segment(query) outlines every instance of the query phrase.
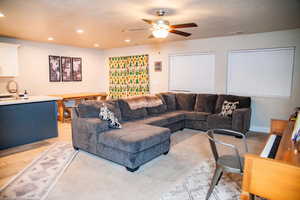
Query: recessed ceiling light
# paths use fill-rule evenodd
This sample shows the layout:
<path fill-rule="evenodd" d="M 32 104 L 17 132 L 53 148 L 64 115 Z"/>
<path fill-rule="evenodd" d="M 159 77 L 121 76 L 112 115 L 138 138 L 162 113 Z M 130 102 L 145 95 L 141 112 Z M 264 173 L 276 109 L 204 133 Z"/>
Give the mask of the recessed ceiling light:
<path fill-rule="evenodd" d="M 95 47 L 99 47 L 99 44 L 95 43 L 94 46 Z"/>
<path fill-rule="evenodd" d="M 129 39 L 125 39 L 124 41 L 128 43 L 132 40 Z"/>
<path fill-rule="evenodd" d="M 78 29 L 75 31 L 79 34 L 80 34 L 84 33 L 84 30 L 80 29 Z"/>
<path fill-rule="evenodd" d="M 49 42 L 50 41 L 53 41 L 55 39 L 52 37 L 48 37 Z"/>
<path fill-rule="evenodd" d="M 5 15 L 4 14 L 0 12 L 0 17 L 5 17 Z"/>

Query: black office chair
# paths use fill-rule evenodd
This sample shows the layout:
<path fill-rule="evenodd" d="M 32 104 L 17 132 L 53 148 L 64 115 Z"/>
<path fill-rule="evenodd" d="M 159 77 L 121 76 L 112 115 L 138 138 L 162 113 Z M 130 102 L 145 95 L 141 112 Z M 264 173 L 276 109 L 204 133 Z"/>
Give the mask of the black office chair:
<path fill-rule="evenodd" d="M 206 200 L 208 200 L 214 188 L 218 183 L 224 171 L 225 172 L 240 174 L 243 174 L 244 162 L 244 158 L 240 156 L 240 154 L 238 148 L 234 145 L 223 142 L 214 138 L 214 136 L 217 132 L 228 133 L 229 135 L 242 137 L 242 140 L 244 144 L 245 148 L 245 152 L 248 152 L 248 149 L 245 135 L 241 133 L 235 131 L 223 129 L 211 129 L 206 132 L 207 136 L 209 140 L 212 152 L 216 163 L 216 167 L 211 183 L 210 187 L 206 196 Z M 229 148 L 233 150 L 234 154 L 222 155 L 220 156 L 217 149 L 217 145 L 222 145 Z"/>

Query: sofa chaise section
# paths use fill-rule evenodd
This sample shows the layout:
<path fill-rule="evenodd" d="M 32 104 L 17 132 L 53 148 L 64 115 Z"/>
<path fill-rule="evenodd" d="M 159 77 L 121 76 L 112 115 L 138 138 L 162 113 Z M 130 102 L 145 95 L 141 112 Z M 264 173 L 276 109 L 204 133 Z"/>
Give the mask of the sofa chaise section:
<path fill-rule="evenodd" d="M 170 130 L 166 128 L 144 124 L 138 124 L 130 122 L 123 122 L 123 129 L 109 129 L 107 121 L 103 121 L 93 115 L 86 118 L 79 116 L 78 110 L 75 107 L 72 111 L 72 136 L 74 148 L 83 150 L 122 165 L 126 167 L 128 171 L 135 171 L 143 164 L 163 154 L 167 154 L 170 147 Z"/>

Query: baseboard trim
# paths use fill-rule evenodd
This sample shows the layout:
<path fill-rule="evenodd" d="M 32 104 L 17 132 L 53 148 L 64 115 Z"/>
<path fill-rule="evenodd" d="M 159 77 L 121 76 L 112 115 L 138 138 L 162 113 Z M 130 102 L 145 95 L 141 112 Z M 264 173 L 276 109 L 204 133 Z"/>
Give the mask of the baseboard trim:
<path fill-rule="evenodd" d="M 266 133 L 267 135 L 270 131 L 270 128 L 269 127 L 259 126 L 251 126 L 250 129 L 250 131 L 259 132 Z"/>

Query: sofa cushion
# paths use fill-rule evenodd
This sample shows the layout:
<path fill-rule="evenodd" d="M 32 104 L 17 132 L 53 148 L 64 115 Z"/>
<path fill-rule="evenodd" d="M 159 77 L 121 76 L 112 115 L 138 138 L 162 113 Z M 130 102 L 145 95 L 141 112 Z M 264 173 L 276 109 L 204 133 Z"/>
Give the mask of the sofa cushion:
<path fill-rule="evenodd" d="M 133 122 L 131 126 L 127 126 L 122 129 L 113 129 L 105 132 L 98 137 L 98 142 L 113 148 L 132 153 L 136 153 L 144 150 L 170 139 L 170 129 L 165 128 L 143 124 L 133 124 Z"/>
<path fill-rule="evenodd" d="M 109 129 L 109 123 L 98 118 L 83 118 L 76 122 L 79 124 L 77 124 L 80 130 L 85 130 L 86 134 L 96 134 L 105 131 Z"/>
<path fill-rule="evenodd" d="M 175 123 L 180 121 L 185 120 L 185 111 L 172 111 L 174 112 L 170 112 L 159 115 L 164 118 L 168 121 L 168 125 L 169 124 Z"/>
<path fill-rule="evenodd" d="M 150 107 L 155 107 L 159 106 L 163 104 L 163 101 L 161 97 L 156 95 L 149 95 L 151 96 L 147 96 L 145 97 L 147 102 L 147 107 L 152 108 Z"/>
<path fill-rule="evenodd" d="M 208 128 L 211 129 L 219 128 L 224 129 L 232 129 L 232 118 L 230 117 L 225 117 L 221 116 L 218 114 L 212 114 L 207 117 Z"/>
<path fill-rule="evenodd" d="M 201 112 L 214 113 L 214 108 L 215 110 L 216 103 L 218 96 L 219 95 L 213 94 L 197 94 L 194 109 L 194 111 Z"/>
<path fill-rule="evenodd" d="M 166 112 L 167 110 L 167 105 L 163 104 L 160 105 L 155 107 L 149 107 L 148 106 L 147 111 L 149 115 L 161 114 Z"/>
<path fill-rule="evenodd" d="M 176 96 L 177 105 L 177 109 L 182 110 L 194 110 L 195 102 L 196 98 L 196 94 L 186 93 L 177 93 Z"/>
<path fill-rule="evenodd" d="M 158 95 L 154 96 L 147 96 L 148 103 L 148 107 L 146 108 L 149 115 L 161 114 L 166 112 L 167 110 L 167 106 L 162 96 L 161 95 Z"/>
<path fill-rule="evenodd" d="M 145 118 L 147 116 L 147 112 L 146 108 L 141 108 L 134 110 L 131 109 L 126 101 L 122 99 L 118 100 L 120 108 L 122 115 L 122 120 L 126 121 L 138 119 Z"/>
<path fill-rule="evenodd" d="M 181 111 L 173 111 L 175 112 L 170 112 L 162 114 L 156 116 L 152 116 L 142 120 L 138 120 L 134 122 L 138 123 L 147 124 L 159 126 L 163 126 L 164 127 L 169 125 L 170 124 L 175 123 L 181 121 L 185 119 L 185 112 Z"/>
<path fill-rule="evenodd" d="M 126 101 L 129 106 L 130 109 L 132 110 L 136 110 L 142 108 L 148 107 L 148 102 L 146 96 L 139 96 L 135 97 L 131 97 L 123 100 Z"/>
<path fill-rule="evenodd" d="M 99 114 L 100 108 L 95 107 L 94 105 L 78 104 L 77 107 L 77 112 L 79 116 L 79 117 L 84 118 L 96 118 Z"/>
<path fill-rule="evenodd" d="M 152 125 L 159 126 L 163 127 L 168 125 L 168 119 L 165 117 L 160 116 L 162 115 L 156 115 L 158 116 L 153 116 L 140 120 L 135 121 L 135 123 L 143 124 L 147 124 Z"/>
<path fill-rule="evenodd" d="M 176 97 L 174 93 L 161 93 L 160 95 L 162 96 L 164 100 L 166 105 L 167 105 L 167 111 L 175 111 L 176 109 Z"/>
<path fill-rule="evenodd" d="M 188 120 L 193 120 L 202 121 L 206 121 L 208 116 L 210 115 L 210 113 L 202 112 L 186 112 L 185 115 L 185 119 Z"/>
<path fill-rule="evenodd" d="M 225 100 L 233 102 L 239 101 L 238 109 L 239 108 L 250 108 L 251 106 L 251 97 L 238 96 L 232 95 L 219 95 L 217 100 L 215 109 L 215 113 L 219 113 L 221 112 L 223 103 Z"/>
<path fill-rule="evenodd" d="M 105 104 L 110 111 L 114 113 L 115 117 L 117 117 L 119 121 L 122 121 L 121 113 L 118 102 L 117 100 L 108 100 L 102 101 L 92 100 L 88 100 L 80 104 L 78 104 L 77 109 L 80 118 L 92 118 L 99 117 L 100 108 Z"/>

